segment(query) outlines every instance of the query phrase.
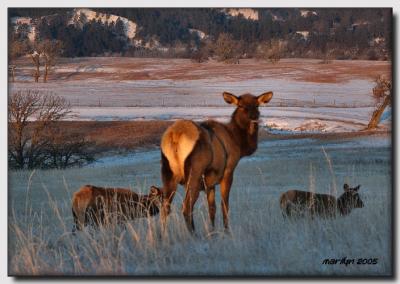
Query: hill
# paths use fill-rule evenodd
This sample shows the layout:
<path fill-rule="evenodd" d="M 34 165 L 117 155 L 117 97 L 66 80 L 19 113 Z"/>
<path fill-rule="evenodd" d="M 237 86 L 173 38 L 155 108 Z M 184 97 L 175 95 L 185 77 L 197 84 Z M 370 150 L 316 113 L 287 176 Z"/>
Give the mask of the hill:
<path fill-rule="evenodd" d="M 333 59 L 389 59 L 391 55 L 391 34 L 392 10 L 387 8 L 381 9 L 350 9 L 272 8 L 242 9 L 218 8 L 115 8 L 73 9 L 69 8 L 10 8 L 9 13 L 9 41 L 24 42 L 26 52 L 34 47 L 34 42 L 46 39 L 60 40 L 63 44 L 63 56 L 69 57 L 84 56 L 94 56 L 111 54 L 148 57 L 189 57 L 195 52 L 207 45 L 211 56 L 215 50 L 214 46 L 222 34 L 229 35 L 240 58 L 258 56 L 264 45 L 271 50 L 272 42 L 279 42 L 281 57 L 292 57 L 324 58 L 328 56 Z"/>

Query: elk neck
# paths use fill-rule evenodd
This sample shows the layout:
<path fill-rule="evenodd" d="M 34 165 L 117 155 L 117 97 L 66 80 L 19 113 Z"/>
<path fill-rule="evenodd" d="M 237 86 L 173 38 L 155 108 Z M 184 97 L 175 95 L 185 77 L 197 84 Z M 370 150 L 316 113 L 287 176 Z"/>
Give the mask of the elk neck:
<path fill-rule="evenodd" d="M 258 122 L 246 122 L 240 121 L 236 110 L 232 115 L 231 120 L 227 126 L 230 131 L 232 136 L 235 143 L 239 145 L 241 153 L 240 157 L 252 155 L 257 149 L 258 139 Z"/>

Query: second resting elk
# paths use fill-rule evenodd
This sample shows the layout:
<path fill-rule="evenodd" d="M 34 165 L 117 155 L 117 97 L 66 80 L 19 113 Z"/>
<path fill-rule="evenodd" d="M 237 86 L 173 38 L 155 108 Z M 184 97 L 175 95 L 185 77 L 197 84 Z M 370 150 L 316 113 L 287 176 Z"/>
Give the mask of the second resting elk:
<path fill-rule="evenodd" d="M 296 190 L 290 190 L 281 194 L 280 199 L 280 206 L 284 216 L 300 216 L 305 214 L 303 213 L 308 213 L 312 216 L 332 217 L 336 217 L 338 214 L 343 216 L 349 214 L 355 208 L 362 208 L 364 205 L 360 197 L 358 192 L 360 188 L 360 185 L 351 189 L 348 184 L 344 184 L 344 192 L 339 198 L 335 198 L 334 196 L 326 194 L 320 194 L 311 192 Z"/>
<path fill-rule="evenodd" d="M 140 195 L 128 189 L 118 188 L 106 188 L 89 185 L 85 185 L 75 192 L 72 199 L 72 212 L 74 220 L 74 224 L 73 233 L 77 230 L 82 230 L 83 227 L 91 225 L 96 226 L 110 224 L 114 222 L 120 223 L 137 218 L 158 215 L 161 204 L 162 193 L 159 188 L 152 186 L 148 195 Z"/>
<path fill-rule="evenodd" d="M 225 91 L 223 97 L 226 103 L 236 106 L 229 123 L 225 124 L 212 120 L 197 123 L 189 120 L 178 120 L 166 130 L 161 140 L 161 171 L 163 186 L 163 204 L 161 214 L 161 219 L 164 225 L 170 210 L 170 205 L 174 197 L 178 184 L 185 185 L 186 193 L 183 203 L 183 214 L 188 230 L 194 232 L 193 215 L 193 208 L 201 190 L 205 190 L 209 208 L 209 217 L 214 228 L 216 207 L 215 202 L 215 186 L 220 184 L 222 214 L 225 228 L 228 229 L 229 195 L 233 179 L 234 171 L 239 161 L 242 157 L 251 155 L 257 150 L 258 136 L 259 106 L 268 103 L 274 94 L 269 92 L 256 96 L 245 94 L 238 97 Z"/>

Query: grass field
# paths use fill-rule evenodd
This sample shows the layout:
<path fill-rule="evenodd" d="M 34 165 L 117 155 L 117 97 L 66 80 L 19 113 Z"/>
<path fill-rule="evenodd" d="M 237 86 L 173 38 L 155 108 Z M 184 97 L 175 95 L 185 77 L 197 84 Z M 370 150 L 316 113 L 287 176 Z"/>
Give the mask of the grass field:
<path fill-rule="evenodd" d="M 132 162 L 118 164 L 119 157 L 112 163 L 99 163 L 84 168 L 63 170 L 9 171 L 9 273 L 13 275 L 229 275 L 391 275 L 391 148 L 389 136 L 376 136 L 335 139 L 318 139 L 314 138 L 264 141 L 253 156 L 242 161 L 237 169 L 231 194 L 231 235 L 225 234 L 223 230 L 219 202 L 217 216 L 217 226 L 215 231 L 210 230 L 204 193 L 200 197 L 195 210 L 196 236 L 192 237 L 186 230 L 180 211 L 183 189 L 179 189 L 169 221 L 167 234 L 161 239 L 159 217 L 139 219 L 128 223 L 125 227 L 115 226 L 96 231 L 86 230 L 74 236 L 70 234 L 72 226 L 71 194 L 81 186 L 88 183 L 104 186 L 118 186 L 129 187 L 139 192 L 146 192 L 151 184 L 160 185 L 159 158 L 156 150 L 132 157 Z M 336 190 L 340 194 L 344 182 L 354 185 L 361 184 L 360 194 L 365 204 L 364 208 L 355 210 L 348 216 L 332 220 L 306 219 L 296 222 L 282 218 L 278 202 L 280 193 L 291 188 L 327 193 Z M 322 265 L 325 259 L 344 258 L 355 260 L 377 258 L 377 264 Z"/>

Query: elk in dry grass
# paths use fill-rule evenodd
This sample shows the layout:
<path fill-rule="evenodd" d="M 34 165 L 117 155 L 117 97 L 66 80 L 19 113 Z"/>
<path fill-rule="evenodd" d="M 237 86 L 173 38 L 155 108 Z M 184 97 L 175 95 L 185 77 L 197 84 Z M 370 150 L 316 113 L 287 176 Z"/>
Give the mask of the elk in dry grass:
<path fill-rule="evenodd" d="M 337 200 L 333 195 L 315 193 L 311 192 L 296 190 L 290 190 L 280 195 L 280 206 L 284 216 L 303 216 L 306 212 L 311 216 L 332 217 L 336 217 L 338 214 L 343 216 L 349 214 L 355 208 L 362 208 L 364 205 L 358 193 L 360 185 L 351 189 L 347 184 L 344 184 L 344 192 Z"/>
<path fill-rule="evenodd" d="M 74 193 L 72 201 L 72 212 L 74 220 L 74 225 L 73 232 L 80 230 L 84 227 L 91 225 L 97 227 L 100 225 L 112 224 L 113 222 L 120 223 L 137 218 L 158 215 L 161 204 L 162 193 L 159 188 L 152 186 L 148 195 L 140 195 L 130 190 L 121 188 L 106 188 L 89 185 L 85 185 Z"/>
<path fill-rule="evenodd" d="M 220 184 L 222 213 L 224 226 L 228 229 L 229 194 L 232 184 L 234 171 L 239 161 L 242 157 L 251 155 L 257 150 L 258 136 L 259 106 L 268 103 L 274 95 L 271 91 L 258 96 L 245 94 L 238 97 L 225 91 L 223 97 L 226 103 L 236 106 L 229 123 L 225 124 L 212 120 L 197 123 L 189 120 L 181 120 L 177 121 L 165 131 L 161 141 L 161 172 L 163 184 L 163 204 L 161 212 L 161 218 L 163 226 L 170 211 L 170 206 L 176 191 L 178 183 L 185 186 L 186 194 L 183 204 L 183 213 L 187 227 L 192 232 L 194 231 L 193 216 L 193 208 L 201 190 L 205 190 L 209 208 L 209 215 L 213 228 L 215 224 L 216 207 L 215 202 L 215 186 Z"/>

